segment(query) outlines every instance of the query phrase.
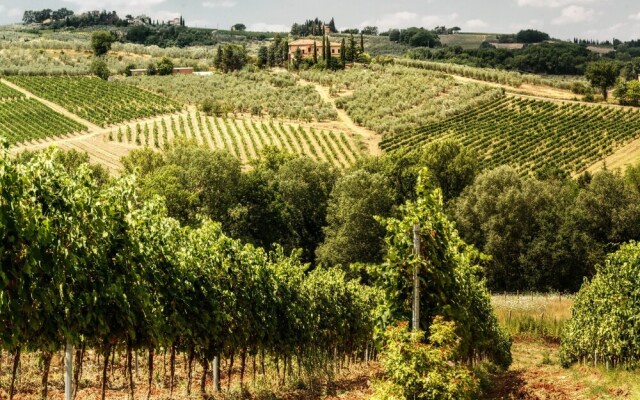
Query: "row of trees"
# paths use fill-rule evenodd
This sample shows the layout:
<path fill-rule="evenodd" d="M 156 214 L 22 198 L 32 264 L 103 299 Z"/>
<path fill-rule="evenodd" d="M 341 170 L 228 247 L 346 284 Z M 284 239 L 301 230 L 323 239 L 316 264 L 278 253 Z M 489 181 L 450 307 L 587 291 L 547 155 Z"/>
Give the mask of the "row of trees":
<path fill-rule="evenodd" d="M 588 63 L 599 59 L 598 55 L 590 51 L 584 46 L 568 43 L 542 43 L 534 45 L 528 45 L 519 50 L 507 49 L 498 49 L 485 42 L 479 49 L 464 49 L 459 46 L 448 46 L 435 50 L 429 49 L 427 44 L 421 44 L 419 48 L 408 50 L 407 56 L 415 59 L 443 61 L 476 67 L 512 70 L 540 74 L 582 75 Z"/>
<path fill-rule="evenodd" d="M 325 34 L 324 28 L 326 25 L 329 29 L 329 33 L 338 33 L 335 23 L 334 18 L 331 18 L 328 24 L 320 20 L 316 17 L 317 18 L 310 20 L 306 20 L 303 24 L 293 23 L 290 33 L 295 36 L 319 36 Z"/>
<path fill-rule="evenodd" d="M 425 28 L 410 27 L 402 30 L 394 29 L 390 30 L 388 34 L 390 41 L 405 44 L 414 47 L 423 47 L 432 48 L 442 46 L 438 36 L 434 31 L 425 29 Z"/>

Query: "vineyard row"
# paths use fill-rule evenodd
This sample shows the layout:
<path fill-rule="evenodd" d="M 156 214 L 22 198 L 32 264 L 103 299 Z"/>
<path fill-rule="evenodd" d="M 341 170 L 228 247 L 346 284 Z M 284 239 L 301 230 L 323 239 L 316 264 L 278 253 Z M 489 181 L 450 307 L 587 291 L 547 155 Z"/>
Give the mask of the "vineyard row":
<path fill-rule="evenodd" d="M 261 149 L 272 146 L 293 154 L 303 154 L 317 161 L 327 162 L 338 167 L 348 167 L 361 157 L 358 147 L 344 132 L 323 131 L 299 125 L 264 120 L 211 117 L 196 112 L 169 116 L 153 122 L 130 124 L 112 131 L 108 135 L 108 140 L 131 145 L 165 148 L 171 141 L 181 137 L 194 140 L 213 149 L 225 149 L 244 163 L 259 158 Z"/>
<path fill-rule="evenodd" d="M 580 172 L 630 141 L 640 136 L 640 112 L 609 107 L 598 107 L 575 104 L 564 104 L 513 97 L 504 97 L 448 119 L 428 124 L 421 128 L 398 135 L 388 136 L 381 142 L 381 148 L 386 151 L 408 151 L 418 146 L 444 139 L 451 138 L 476 151 L 480 154 L 486 167 L 508 164 L 525 171 L 540 171 L 559 168 L 567 172 Z"/>
<path fill-rule="evenodd" d="M 6 77 L 11 82 L 28 90 L 34 94 L 61 106 L 70 112 L 80 117 L 103 127 L 135 119 L 147 118 L 180 110 L 183 107 L 176 102 L 155 94 L 119 82 L 107 82 L 99 79 L 87 77 L 18 76 L 17 76 Z"/>

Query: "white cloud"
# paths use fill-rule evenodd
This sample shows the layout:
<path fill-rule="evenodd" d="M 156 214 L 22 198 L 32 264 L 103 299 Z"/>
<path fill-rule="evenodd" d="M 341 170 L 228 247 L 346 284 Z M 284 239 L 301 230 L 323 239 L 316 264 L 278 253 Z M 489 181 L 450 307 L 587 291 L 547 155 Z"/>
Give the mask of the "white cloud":
<path fill-rule="evenodd" d="M 361 26 L 372 25 L 378 26 L 381 32 L 393 28 L 397 28 L 406 27 L 411 25 L 415 25 L 419 19 L 419 15 L 414 12 L 399 12 L 385 15 L 378 19 L 374 22 L 365 21 Z"/>
<path fill-rule="evenodd" d="M 632 20 L 639 20 L 640 22 L 640 12 L 639 12 L 636 14 L 629 15 L 629 17 L 628 18 Z"/>
<path fill-rule="evenodd" d="M 202 4 L 203 7 L 208 8 L 232 8 L 236 6 L 238 2 L 227 0 L 223 0 L 225 1 L 204 1 Z"/>
<path fill-rule="evenodd" d="M 115 0 L 97 1 L 93 0 L 89 1 L 85 0 L 64 0 L 64 2 L 74 4 L 73 10 L 77 13 L 94 10 L 100 10 L 117 11 L 119 15 L 134 14 L 146 14 L 155 19 L 161 19 L 160 17 L 161 13 L 169 13 L 165 11 L 156 11 L 155 8 L 160 5 L 166 2 L 166 0 Z M 177 17 L 180 13 L 172 13 Z"/>
<path fill-rule="evenodd" d="M 422 16 L 421 20 L 423 27 L 428 28 L 433 28 L 437 26 L 444 25 L 448 25 L 452 23 L 457 20 L 459 15 L 457 13 L 453 13 L 448 15 L 432 15 Z"/>
<path fill-rule="evenodd" d="M 594 3 L 599 0 L 517 0 L 517 4 L 522 7 L 528 6 L 532 7 L 549 8 L 555 8 L 564 7 L 569 5 L 584 4 Z"/>
<path fill-rule="evenodd" d="M 490 25 L 486 22 L 480 19 L 474 19 L 466 21 L 465 26 L 467 28 L 473 29 L 482 28 L 489 26 Z"/>
<path fill-rule="evenodd" d="M 247 30 L 257 32 L 290 32 L 290 27 L 280 24 L 271 24 L 265 23 L 259 22 L 261 23 L 254 23 L 249 26 Z"/>
<path fill-rule="evenodd" d="M 560 16 L 554 19 L 553 19 L 552 23 L 556 25 L 563 25 L 591 21 L 595 14 L 594 10 L 575 5 L 571 5 L 563 9 Z"/>
<path fill-rule="evenodd" d="M 23 11 L 21 9 L 15 8 L 7 9 L 6 6 L 0 4 L 0 14 L 4 14 L 8 16 L 9 17 L 14 18 L 22 15 Z"/>
<path fill-rule="evenodd" d="M 386 14 L 374 21 L 370 20 L 366 20 L 359 24 L 360 28 L 373 25 L 378 27 L 381 32 L 395 28 L 406 28 L 411 26 L 415 26 L 429 28 L 433 28 L 437 26 L 444 25 L 448 26 L 456 22 L 459 18 L 459 14 L 455 13 L 443 15 L 424 15 L 422 16 L 416 13 L 404 11 L 391 14 Z"/>

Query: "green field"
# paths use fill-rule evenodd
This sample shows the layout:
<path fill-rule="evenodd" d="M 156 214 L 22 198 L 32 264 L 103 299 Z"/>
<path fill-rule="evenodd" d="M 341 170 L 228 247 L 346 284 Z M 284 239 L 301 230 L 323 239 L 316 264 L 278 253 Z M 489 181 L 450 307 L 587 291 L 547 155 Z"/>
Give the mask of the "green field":
<path fill-rule="evenodd" d="M 177 111 L 181 108 L 179 104 L 166 98 L 121 83 L 104 81 L 96 78 L 82 77 L 55 77 L 35 76 L 31 77 L 19 76 L 13 76 L 6 78 L 11 82 L 24 88 L 38 96 L 60 105 L 70 112 L 102 127 L 135 119 L 146 118 Z"/>
<path fill-rule="evenodd" d="M 0 101 L 3 100 L 7 100 L 21 98 L 25 96 L 21 93 L 1 83 L 0 84 Z"/>
<path fill-rule="evenodd" d="M 490 168 L 508 163 L 524 172 L 534 172 L 557 167 L 568 172 L 580 172 L 598 160 L 610 154 L 622 145 L 640 136 L 640 111 L 578 104 L 566 104 L 513 97 L 503 97 L 447 119 L 427 124 L 420 128 L 400 134 L 387 136 L 381 143 L 381 148 L 386 151 L 409 151 L 421 145 L 448 138 L 457 140 L 481 154 L 483 166 Z"/>
<path fill-rule="evenodd" d="M 5 137 L 8 142 L 12 144 L 33 140 L 42 139 L 83 131 L 88 129 L 79 123 L 58 113 L 47 107 L 39 101 L 32 99 L 18 99 L 10 101 L 0 101 L 0 135 Z"/>
<path fill-rule="evenodd" d="M 479 48 L 482 42 L 487 41 L 492 41 L 497 39 L 496 34 L 478 33 L 458 33 L 460 34 L 442 35 L 439 36 L 442 45 L 451 46 L 459 46 L 465 49 L 475 49 Z"/>

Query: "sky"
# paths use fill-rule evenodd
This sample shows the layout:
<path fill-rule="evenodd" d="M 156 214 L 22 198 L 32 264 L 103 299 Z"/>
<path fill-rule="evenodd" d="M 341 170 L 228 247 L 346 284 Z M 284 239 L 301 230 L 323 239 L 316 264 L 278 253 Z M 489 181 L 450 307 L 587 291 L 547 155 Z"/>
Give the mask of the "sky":
<path fill-rule="evenodd" d="M 291 23 L 317 17 L 327 21 L 334 16 L 338 29 L 359 28 L 369 25 L 378 26 L 381 32 L 390 28 L 403 28 L 411 26 L 430 28 L 441 25 L 449 27 L 458 26 L 467 32 L 511 33 L 528 28 L 542 30 L 559 39 L 581 38 L 603 40 L 615 38 L 626 40 L 640 38 L 640 0 L 403 0 L 317 0 L 313 1 L 275 0 L 266 1 L 248 0 L 108 0 L 104 1 L 86 0 L 0 0 L 0 24 L 19 22 L 25 9 L 56 9 L 64 7 L 79 12 L 98 9 L 115 10 L 120 16 L 145 14 L 154 19 L 168 19 L 183 15 L 188 26 L 207 27 L 225 29 L 236 23 L 244 23 L 250 30 L 265 31 L 289 31 Z"/>

